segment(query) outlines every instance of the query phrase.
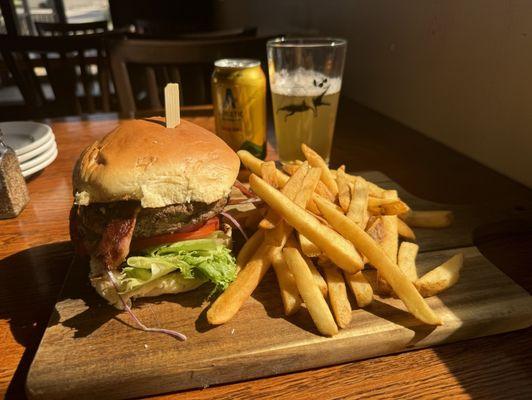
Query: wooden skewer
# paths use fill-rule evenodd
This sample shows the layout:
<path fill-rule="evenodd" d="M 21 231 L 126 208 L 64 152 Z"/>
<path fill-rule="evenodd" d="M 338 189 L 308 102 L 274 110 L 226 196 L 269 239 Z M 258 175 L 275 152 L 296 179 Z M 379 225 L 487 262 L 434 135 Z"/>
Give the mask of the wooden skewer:
<path fill-rule="evenodd" d="M 180 112 L 179 89 L 179 85 L 176 83 L 170 83 L 166 85 L 164 92 L 165 98 L 166 128 L 174 128 L 180 124 Z"/>

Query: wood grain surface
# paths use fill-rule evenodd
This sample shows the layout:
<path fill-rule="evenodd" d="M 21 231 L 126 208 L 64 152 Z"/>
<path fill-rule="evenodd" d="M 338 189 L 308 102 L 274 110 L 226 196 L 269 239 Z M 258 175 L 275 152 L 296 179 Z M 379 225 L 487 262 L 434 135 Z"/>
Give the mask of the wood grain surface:
<path fill-rule="evenodd" d="M 486 260 L 475 247 L 466 247 L 467 243 L 449 245 L 440 230 L 416 230 L 424 233 L 418 241 L 422 252 L 418 258 L 418 266 L 421 275 L 461 251 L 465 258 L 461 279 L 454 287 L 437 297 L 428 299 L 428 303 L 442 319 L 444 325 L 437 327 L 425 326 L 410 315 L 400 300 L 377 298 L 368 308 L 354 310 L 351 324 L 331 339 L 318 334 L 308 313 L 303 310 L 292 317 L 285 318 L 274 274 L 271 270 L 234 319 L 216 328 L 206 323 L 205 314 L 208 304 L 205 300 L 210 288 L 179 295 L 138 302 L 136 312 L 139 318 L 149 326 L 158 326 L 183 332 L 189 339 L 183 343 L 166 336 L 148 334 L 131 328 L 131 318 L 106 305 L 87 283 L 87 260 L 76 260 L 71 267 L 62 292 L 28 375 L 27 392 L 33 399 L 106 398 L 131 398 L 279 374 L 340 363 L 529 327 L 532 323 L 532 297 Z M 380 173 L 361 174 L 397 191 L 403 199 L 407 197 L 403 190 Z M 477 226 L 457 218 L 451 229 L 457 237 L 464 237 Z M 413 209 L 429 208 L 427 204 L 410 195 L 409 204 Z M 424 237 L 430 237 L 431 251 L 425 251 Z"/>
<path fill-rule="evenodd" d="M 466 204 L 478 209 L 482 206 L 504 211 L 511 218 L 484 225 L 473 234 L 474 242 L 484 255 L 501 270 L 530 292 L 532 288 L 530 265 L 532 258 L 532 220 L 529 215 L 532 205 L 532 191 L 402 125 L 346 99 L 341 100 L 332 154 L 332 164 L 346 163 L 352 170 L 381 170 L 413 194 L 436 202 Z M 74 162 L 82 148 L 118 124 L 113 114 L 82 120 L 76 118 L 52 122 L 59 149 L 58 160 L 29 182 L 31 202 L 18 218 L 0 222 L 0 395 L 9 398 L 23 398 L 27 372 L 52 311 L 72 256 L 71 247 L 68 241 L 68 212 L 71 202 L 70 174 Z M 178 393 L 167 397 L 182 399 L 243 398 L 269 398 L 273 397 L 310 398 L 315 396 L 325 398 L 385 398 L 435 396 L 466 398 L 531 398 L 532 392 L 531 329 L 512 333 L 451 344 L 402 354 L 268 378 Z M 194 116 L 195 122 L 212 129 L 212 117 Z"/>

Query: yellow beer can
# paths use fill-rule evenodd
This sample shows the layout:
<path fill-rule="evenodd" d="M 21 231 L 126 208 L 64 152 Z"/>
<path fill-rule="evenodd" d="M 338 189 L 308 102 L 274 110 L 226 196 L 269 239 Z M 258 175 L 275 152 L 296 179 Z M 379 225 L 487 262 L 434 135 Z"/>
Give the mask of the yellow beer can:
<path fill-rule="evenodd" d="M 257 157 L 264 159 L 266 152 L 266 78 L 262 70 L 259 60 L 247 59 L 222 59 L 216 61 L 211 81 L 216 133 L 236 151 L 243 149 L 248 151 Z"/>

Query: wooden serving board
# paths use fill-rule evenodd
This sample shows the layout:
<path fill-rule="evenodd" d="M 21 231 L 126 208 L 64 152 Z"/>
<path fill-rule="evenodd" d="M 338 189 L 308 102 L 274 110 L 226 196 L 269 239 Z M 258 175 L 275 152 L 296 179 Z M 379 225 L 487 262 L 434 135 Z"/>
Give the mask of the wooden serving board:
<path fill-rule="evenodd" d="M 466 256 L 461 280 L 453 287 L 439 296 L 428 299 L 430 306 L 442 317 L 443 325 L 435 328 L 423 325 L 408 314 L 400 300 L 376 298 L 367 309 L 355 309 L 350 327 L 331 339 L 318 334 L 307 311 L 303 309 L 293 316 L 285 319 L 275 275 L 270 271 L 253 295 L 234 318 L 223 326 L 209 327 L 205 318 L 207 287 L 188 293 L 136 303 L 136 313 L 147 325 L 179 330 L 190 338 L 183 343 L 164 335 L 147 333 L 131 328 L 129 316 L 110 307 L 96 295 L 87 280 L 88 267 L 85 260 L 74 260 L 50 321 L 28 375 L 27 394 L 32 398 L 52 399 L 67 398 L 129 398 L 237 381 L 324 366 L 524 328 L 532 325 L 532 297 L 482 256 L 472 244 L 472 232 L 478 225 L 480 218 L 476 211 L 465 207 L 452 207 L 456 216 L 454 226 L 444 230 L 416 230 L 421 250 L 418 260 L 420 274 L 432 268 L 460 250 Z M 386 187 L 398 189 L 401 196 L 415 209 L 443 208 L 439 205 L 415 198 L 404 191 L 382 174 L 371 172 L 362 175 Z M 505 217 L 494 213 L 493 218 Z"/>

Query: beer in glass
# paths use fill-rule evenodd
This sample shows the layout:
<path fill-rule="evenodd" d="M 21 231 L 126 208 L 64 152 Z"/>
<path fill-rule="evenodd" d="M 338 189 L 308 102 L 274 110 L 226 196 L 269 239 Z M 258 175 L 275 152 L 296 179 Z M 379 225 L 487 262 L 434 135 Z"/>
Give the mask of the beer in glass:
<path fill-rule="evenodd" d="M 346 46 L 345 39 L 286 39 L 282 38 L 267 42 L 270 85 L 272 94 L 273 112 L 278 154 L 281 161 L 290 161 L 303 158 L 300 147 L 302 142 L 315 150 L 328 162 L 330 154 L 339 99 Z"/>

